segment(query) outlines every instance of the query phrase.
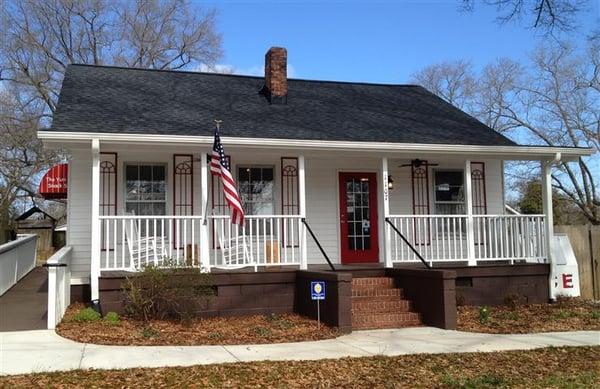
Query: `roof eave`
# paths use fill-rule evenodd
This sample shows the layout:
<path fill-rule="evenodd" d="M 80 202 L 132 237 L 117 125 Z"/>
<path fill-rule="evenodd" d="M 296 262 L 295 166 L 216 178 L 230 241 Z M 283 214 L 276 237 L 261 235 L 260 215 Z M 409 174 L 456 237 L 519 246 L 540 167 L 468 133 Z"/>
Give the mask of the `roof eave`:
<path fill-rule="evenodd" d="M 549 159 L 560 159 L 566 161 L 593 154 L 594 150 L 590 148 L 581 148 L 509 145 L 496 146 L 482 145 L 440 144 L 398 143 L 378 142 L 338 141 L 294 139 L 259 138 L 228 137 L 221 136 L 222 142 L 230 146 L 256 148 L 286 148 L 312 150 L 376 151 L 383 153 L 404 154 L 413 154 L 417 152 L 429 154 L 480 155 L 501 156 L 508 159 L 510 158 L 526 160 Z M 38 138 L 50 146 L 64 147 L 69 144 L 86 143 L 97 138 L 101 143 L 120 144 L 156 144 L 177 146 L 178 145 L 213 145 L 213 136 L 166 135 L 158 134 L 136 134 L 46 131 L 38 131 Z"/>

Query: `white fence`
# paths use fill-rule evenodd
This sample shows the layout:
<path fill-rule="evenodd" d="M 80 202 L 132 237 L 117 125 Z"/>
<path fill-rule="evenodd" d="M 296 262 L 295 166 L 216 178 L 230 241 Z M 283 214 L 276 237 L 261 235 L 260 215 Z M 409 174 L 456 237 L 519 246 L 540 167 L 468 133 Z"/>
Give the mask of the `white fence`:
<path fill-rule="evenodd" d="M 0 296 L 2 295 L 35 267 L 36 261 L 36 255 L 37 235 L 32 234 L 26 235 L 19 235 L 16 240 L 0 245 Z"/>
<path fill-rule="evenodd" d="M 124 270 L 133 271 L 150 264 L 160 266 L 168 261 L 179 266 L 232 269 L 246 267 L 293 265 L 301 265 L 301 240 L 305 239 L 304 226 L 301 221 L 301 217 L 296 215 L 286 215 L 246 216 L 244 226 L 240 227 L 232 224 L 229 216 L 210 216 L 204 225 L 204 218 L 200 216 L 100 216 L 100 237 L 100 269 L 104 271 L 115 270 Z M 203 227 L 207 234 L 208 258 L 201 258 L 202 238 Z"/>
<path fill-rule="evenodd" d="M 468 261 L 470 248 L 474 253 L 474 260 L 480 261 L 497 260 L 504 260 L 508 261 L 523 260 L 537 262 L 544 262 L 547 257 L 545 246 L 544 225 L 544 215 L 473 215 L 473 246 L 469 248 L 468 233 L 468 215 L 391 215 L 389 220 L 427 262 L 462 261 Z M 420 261 L 417 256 L 395 231 L 386 223 L 386 229 L 392 230 L 387 233 L 391 238 L 391 249 L 392 261 L 397 263 L 414 262 Z"/>
<path fill-rule="evenodd" d="M 72 248 L 69 246 L 65 246 L 48 259 L 46 265 L 48 272 L 48 301 L 47 324 L 48 329 L 54 329 L 56 325 L 60 322 L 70 302 L 71 258 L 71 254 Z"/>

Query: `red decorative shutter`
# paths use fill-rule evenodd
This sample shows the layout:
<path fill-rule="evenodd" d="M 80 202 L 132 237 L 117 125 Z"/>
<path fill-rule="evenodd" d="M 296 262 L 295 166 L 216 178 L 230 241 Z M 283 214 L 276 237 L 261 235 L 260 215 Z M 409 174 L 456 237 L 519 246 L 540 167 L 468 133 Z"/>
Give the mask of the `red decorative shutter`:
<path fill-rule="evenodd" d="M 294 157 L 281 157 L 281 199 L 282 215 L 299 215 L 299 200 L 298 177 L 298 158 Z M 291 225 L 296 221 L 291 219 L 289 222 L 285 222 L 283 234 L 283 244 L 285 245 L 287 241 L 294 242 L 299 242 L 298 235 L 298 229 Z"/>
<path fill-rule="evenodd" d="M 430 214 L 429 197 L 429 186 L 428 161 L 420 161 L 420 164 L 413 163 L 411 167 L 412 173 L 412 185 L 413 207 L 413 215 L 426 215 Z M 430 244 L 430 236 L 429 225 L 424 222 L 426 221 L 416 218 L 413 230 L 413 240 L 416 245 Z"/>
<path fill-rule="evenodd" d="M 117 214 L 117 153 L 111 152 L 100 152 L 100 195 L 99 212 L 101 216 L 112 216 Z M 101 235 L 101 250 L 106 250 L 107 248 L 105 232 L 102 228 Z M 111 246 L 109 249 L 113 249 Z"/>
<path fill-rule="evenodd" d="M 422 161 L 421 166 L 412 165 L 412 185 L 413 207 L 413 214 L 418 215 L 426 215 L 430 214 L 429 199 L 429 182 L 427 161 Z"/>
<path fill-rule="evenodd" d="M 186 155 L 176 154 L 172 157 L 174 158 L 173 168 L 173 207 L 174 215 L 181 216 L 193 215 L 193 155 Z"/>
<path fill-rule="evenodd" d="M 482 162 L 472 162 L 471 165 L 472 199 L 473 214 L 478 215 L 483 215 L 487 214 L 486 186 L 485 183 L 485 164 Z"/>

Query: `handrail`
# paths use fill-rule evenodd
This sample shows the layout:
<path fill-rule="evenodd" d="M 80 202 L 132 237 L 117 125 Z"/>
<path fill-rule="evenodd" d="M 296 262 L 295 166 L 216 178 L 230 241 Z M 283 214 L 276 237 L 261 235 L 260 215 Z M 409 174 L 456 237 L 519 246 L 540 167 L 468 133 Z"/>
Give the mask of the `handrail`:
<path fill-rule="evenodd" d="M 336 270 L 323 248 L 308 224 L 305 218 L 300 219 L 309 232 L 322 254 L 324 256 L 332 271 L 336 271 Z"/>
<path fill-rule="evenodd" d="M 427 269 L 431 269 L 431 267 L 421 255 L 410 243 L 404 236 L 389 219 L 389 217 L 386 217 L 385 220 L 392 228 L 401 238 L 416 255 L 421 261 L 425 266 Z"/>

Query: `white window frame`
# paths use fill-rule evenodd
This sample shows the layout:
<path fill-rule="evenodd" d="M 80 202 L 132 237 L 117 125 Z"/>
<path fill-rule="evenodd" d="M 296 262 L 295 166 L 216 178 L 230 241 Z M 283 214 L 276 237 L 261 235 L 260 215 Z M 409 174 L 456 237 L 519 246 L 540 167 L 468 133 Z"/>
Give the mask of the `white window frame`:
<path fill-rule="evenodd" d="M 123 214 L 126 214 L 127 208 L 128 203 L 165 203 L 165 213 L 161 215 L 153 214 L 155 215 L 143 215 L 146 216 L 164 216 L 169 214 L 169 208 L 168 210 L 169 201 L 168 203 L 169 195 L 169 186 L 168 173 L 169 171 L 167 163 L 155 162 L 146 162 L 124 161 L 123 164 L 123 188 L 122 192 L 123 200 Z M 164 200 L 129 200 L 127 197 L 127 166 L 161 166 L 164 168 L 165 176 L 165 196 Z"/>
<path fill-rule="evenodd" d="M 464 169 L 456 168 L 437 168 L 433 170 L 432 179 L 433 183 L 432 188 L 433 210 L 435 214 L 442 215 L 446 215 L 443 213 L 438 213 L 438 204 L 443 205 L 447 205 L 462 206 L 462 212 L 454 212 L 447 215 L 461 215 L 465 213 L 466 206 L 464 188 L 465 190 L 464 173 Z M 437 172 L 456 172 L 461 173 L 462 181 L 463 197 L 463 201 L 437 201 Z"/>
<path fill-rule="evenodd" d="M 259 168 L 263 169 L 267 168 L 272 170 L 272 174 L 273 178 L 272 181 L 273 185 L 271 195 L 271 202 L 273 215 L 276 213 L 276 206 L 275 202 L 276 194 L 276 169 L 275 165 L 251 164 L 241 164 L 236 166 L 236 177 L 238 185 L 238 191 L 241 186 L 240 174 L 240 169 L 246 169 Z M 250 201 L 251 204 L 260 203 L 255 201 Z M 244 201 L 241 205 L 245 208 L 246 204 Z M 242 197 L 241 192 L 239 197 Z M 267 203 L 266 202 L 260 202 L 261 203 Z"/>

